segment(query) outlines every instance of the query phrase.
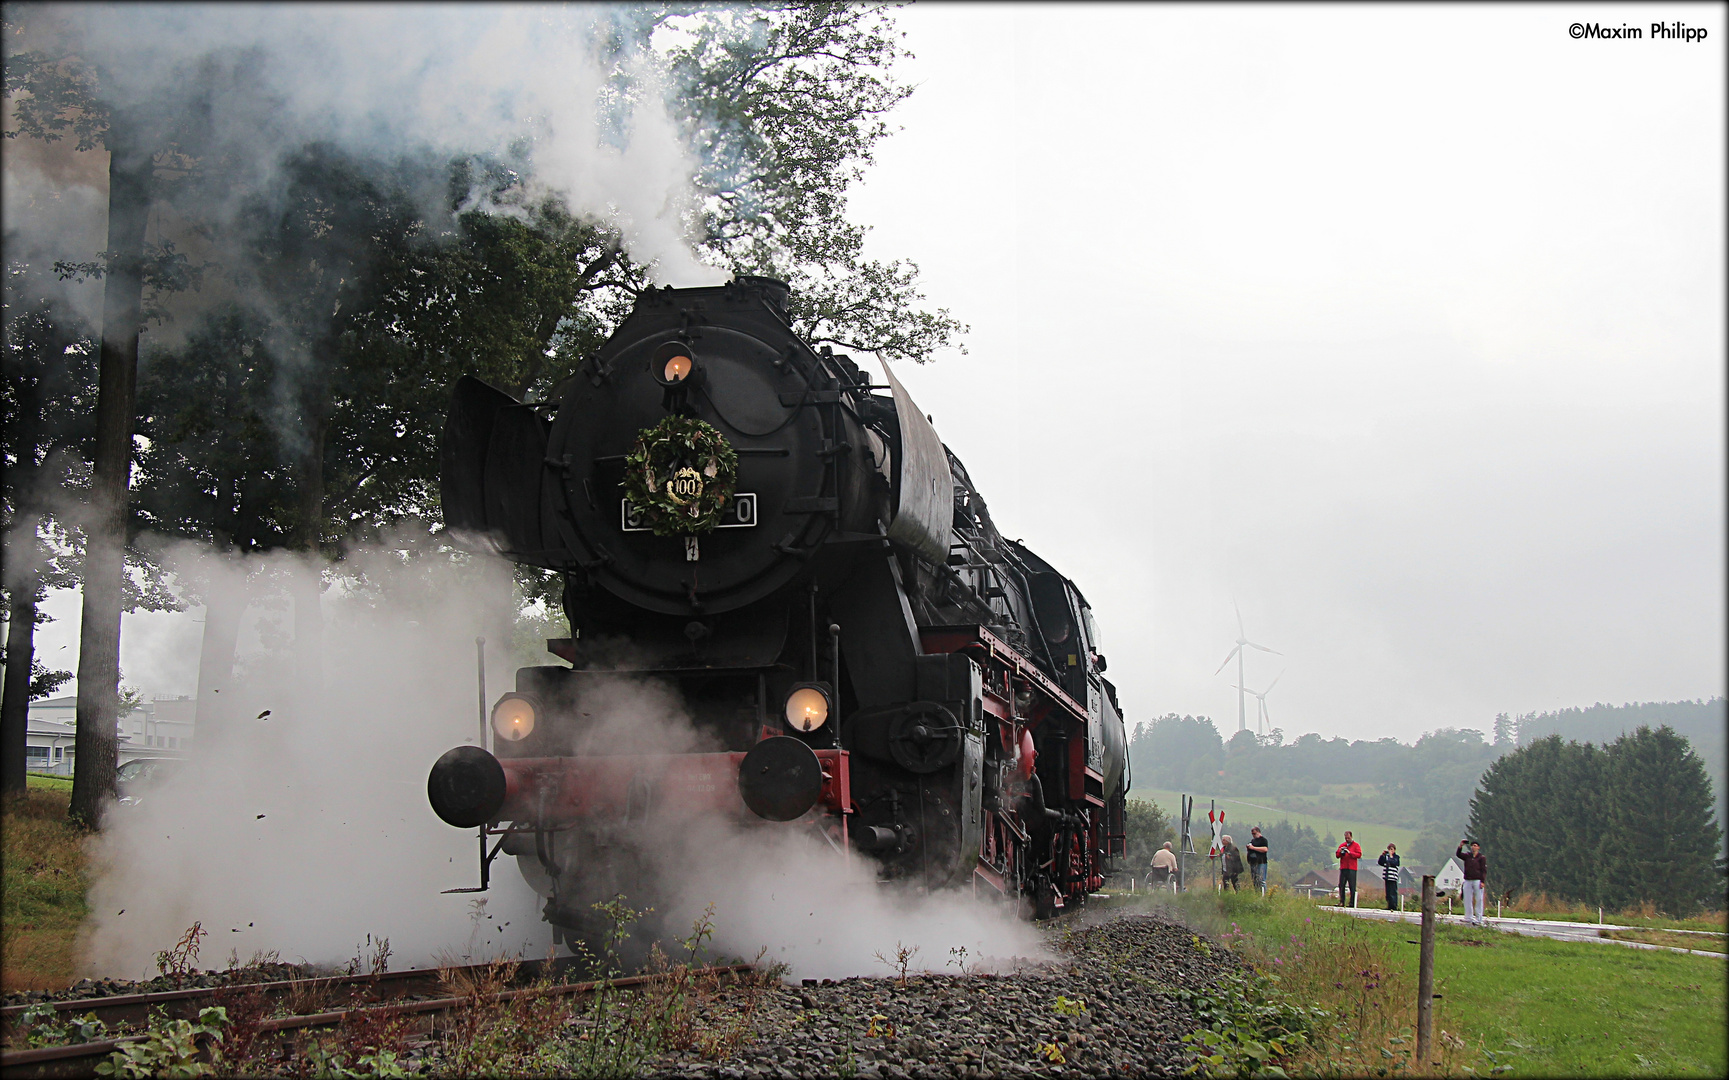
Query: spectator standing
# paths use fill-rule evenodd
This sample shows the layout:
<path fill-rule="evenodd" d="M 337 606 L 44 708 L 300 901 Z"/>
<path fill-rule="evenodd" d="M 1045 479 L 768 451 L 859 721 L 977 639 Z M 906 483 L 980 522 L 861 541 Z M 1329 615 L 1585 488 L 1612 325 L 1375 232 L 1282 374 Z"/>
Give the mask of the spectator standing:
<path fill-rule="evenodd" d="M 1252 828 L 1252 836 L 1246 847 L 1247 861 L 1253 887 L 1261 894 L 1265 896 L 1269 854 L 1269 843 L 1258 826 Z"/>
<path fill-rule="evenodd" d="M 1239 879 L 1244 867 L 1241 851 L 1236 847 L 1231 836 L 1225 834 L 1222 838 L 1222 870 L 1225 887 L 1234 891 L 1239 888 Z"/>
<path fill-rule="evenodd" d="M 1390 843 L 1377 860 L 1382 869 L 1388 910 L 1398 910 L 1398 892 L 1400 877 L 1400 857 L 1396 850 L 1396 845 Z"/>
<path fill-rule="evenodd" d="M 1345 830 L 1344 839 L 1335 852 L 1335 856 L 1340 865 L 1339 883 L 1340 905 L 1355 907 L 1357 898 L 1358 861 L 1362 856 L 1361 846 L 1355 841 L 1351 830 Z M 1350 899 L 1348 905 L 1346 901 L 1347 886 L 1349 891 Z"/>
<path fill-rule="evenodd" d="M 1173 883 L 1173 877 L 1178 865 L 1176 856 L 1170 842 L 1165 842 L 1161 848 L 1155 852 L 1151 862 L 1150 884 L 1157 889 Z"/>
<path fill-rule="evenodd" d="M 1486 856 L 1482 854 L 1480 843 L 1462 839 L 1454 855 L 1463 866 L 1464 879 L 1462 892 L 1467 923 L 1480 927 L 1486 925 L 1484 914 L 1486 877 Z M 1468 843 L 1470 852 L 1465 851 Z"/>

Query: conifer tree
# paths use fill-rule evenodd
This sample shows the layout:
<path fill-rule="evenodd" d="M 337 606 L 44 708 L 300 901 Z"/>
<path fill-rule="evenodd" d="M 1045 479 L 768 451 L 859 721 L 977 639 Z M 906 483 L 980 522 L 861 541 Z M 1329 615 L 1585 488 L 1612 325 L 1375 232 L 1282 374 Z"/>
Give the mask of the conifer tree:
<path fill-rule="evenodd" d="M 1647 899 L 1667 913 L 1683 914 L 1724 902 L 1723 880 L 1716 859 L 1722 835 L 1712 813 L 1712 791 L 1702 762 L 1686 741 L 1666 725 L 1653 730 L 1644 725 L 1609 746 L 1602 799 L 1609 826 L 1602 840 L 1598 861 L 1602 868 L 1602 903 L 1618 909 Z"/>

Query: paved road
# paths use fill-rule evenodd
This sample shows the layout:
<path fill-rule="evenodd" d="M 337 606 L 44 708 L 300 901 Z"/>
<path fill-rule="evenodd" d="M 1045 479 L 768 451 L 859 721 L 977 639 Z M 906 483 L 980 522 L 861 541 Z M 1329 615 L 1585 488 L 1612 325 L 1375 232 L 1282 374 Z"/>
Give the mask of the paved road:
<path fill-rule="evenodd" d="M 1601 936 L 1601 931 L 1639 929 L 1612 924 L 1580 923 L 1505 917 L 1489 917 L 1485 920 L 1490 928 L 1521 935 L 1546 937 L 1558 940 L 1615 944 L 1638 949 L 1670 951 L 1725 959 L 1725 953 L 1658 945 Z M 1421 913 L 1408 911 L 1400 912 L 1377 908 L 1345 908 L 1334 906 L 1319 906 L 1319 911 L 1339 913 L 1361 918 L 1419 924 Z M 1436 915 L 1438 922 L 1459 926 L 1467 925 L 1463 915 Z"/>

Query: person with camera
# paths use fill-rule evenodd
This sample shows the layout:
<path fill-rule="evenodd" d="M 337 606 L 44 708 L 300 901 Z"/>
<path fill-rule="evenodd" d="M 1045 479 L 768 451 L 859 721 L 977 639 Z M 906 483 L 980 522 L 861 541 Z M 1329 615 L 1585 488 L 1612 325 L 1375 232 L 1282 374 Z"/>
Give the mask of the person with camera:
<path fill-rule="evenodd" d="M 1343 841 L 1336 850 L 1335 857 L 1340 863 L 1339 884 L 1340 906 L 1355 907 L 1357 898 L 1358 861 L 1362 856 L 1361 846 L 1353 838 L 1352 830 L 1345 830 Z M 1350 894 L 1350 902 L 1346 902 L 1347 886 Z"/>
<path fill-rule="evenodd" d="M 1246 857 L 1253 887 L 1261 894 L 1265 895 L 1268 869 L 1269 851 L 1269 844 L 1260 827 L 1256 826 L 1251 829 L 1251 838 L 1246 846 Z"/>
<path fill-rule="evenodd" d="M 1397 852 L 1395 844 L 1389 843 L 1386 849 L 1378 858 L 1378 863 L 1382 868 L 1388 910 L 1398 910 L 1398 892 L 1400 877 L 1400 857 Z"/>
<path fill-rule="evenodd" d="M 1463 869 L 1464 879 L 1462 892 L 1466 919 L 1469 924 L 1481 927 L 1486 925 L 1484 910 L 1486 881 L 1486 856 L 1482 854 L 1481 845 L 1475 841 L 1462 838 L 1455 854 Z M 1470 850 L 1466 851 L 1467 843 Z"/>

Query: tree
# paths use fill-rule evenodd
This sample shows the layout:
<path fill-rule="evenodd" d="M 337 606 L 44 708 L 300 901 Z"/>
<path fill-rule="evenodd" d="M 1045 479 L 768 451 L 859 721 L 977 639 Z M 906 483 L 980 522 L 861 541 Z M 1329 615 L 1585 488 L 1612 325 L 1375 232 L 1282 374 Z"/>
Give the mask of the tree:
<path fill-rule="evenodd" d="M 1195 773 L 1216 773 L 1224 756 L 1222 739 L 1212 721 L 1205 717 L 1182 716 L 1172 713 L 1151 722 L 1138 724 L 1131 738 L 1129 750 L 1134 775 L 1146 778 L 1150 787 L 1179 788 Z"/>
<path fill-rule="evenodd" d="M 25 790 L 27 702 L 49 694 L 71 678 L 71 672 L 48 669 L 34 654 L 34 629 L 48 618 L 38 608 L 50 588 L 66 588 L 76 583 L 77 552 L 67 531 L 68 493 L 84 482 L 95 377 L 95 346 L 74 318 L 60 311 L 53 301 L 31 292 L 32 269 L 26 264 L 9 263 L 4 298 L 5 341 L 0 354 L 0 443 L 3 447 L 4 470 L 0 474 L 0 529 L 4 530 L 4 578 L 7 624 L 5 678 L 0 707 L 0 789 L 9 794 Z"/>
<path fill-rule="evenodd" d="M 1410 850 L 1403 853 L 1408 864 L 1424 867 L 1437 873 L 1454 854 L 1460 839 L 1466 837 L 1469 830 L 1463 821 L 1454 822 L 1438 821 L 1426 824 L 1420 831 Z M 1502 861 L 1497 856 L 1497 864 Z"/>
<path fill-rule="evenodd" d="M 1519 743 L 1526 744 L 1553 733 L 1568 739 L 1596 742 L 1603 746 L 1645 724 L 1655 729 L 1666 724 L 1688 740 L 1704 764 L 1715 792 L 1717 821 L 1721 827 L 1729 820 L 1729 749 L 1725 742 L 1729 727 L 1729 710 L 1722 696 L 1707 700 L 1630 703 L 1617 706 L 1601 703 L 1587 707 L 1521 715 L 1515 724 Z"/>
<path fill-rule="evenodd" d="M 1313 869 L 1325 868 L 1331 865 L 1330 856 L 1332 848 L 1324 845 L 1310 825 L 1294 825 L 1287 819 L 1282 818 L 1278 822 L 1261 826 L 1264 835 L 1268 840 L 1270 860 L 1281 865 L 1288 879 L 1300 876 L 1305 867 Z"/>
<path fill-rule="evenodd" d="M 1566 899 L 1617 908 L 1648 901 L 1674 914 L 1690 913 L 1702 904 L 1722 902 L 1721 834 L 1713 817 L 1711 785 L 1698 756 L 1672 729 L 1641 727 L 1604 747 L 1547 736 L 1501 758 L 1486 772 L 1472 804 L 1471 831 L 1489 853 L 1494 890 L 1541 891 Z"/>
<path fill-rule="evenodd" d="M 244 593 L 222 583 L 221 565 L 285 546 L 292 531 L 292 465 L 281 448 L 272 412 L 278 407 L 278 369 L 264 339 L 264 319 L 232 304 L 206 313 L 197 329 L 175 348 L 155 348 L 146 353 L 141 364 L 138 417 L 145 445 L 138 458 L 135 511 L 143 529 L 208 545 L 208 554 L 196 564 L 177 566 L 177 577 L 190 598 L 205 603 L 196 699 L 196 726 L 202 736 L 214 735 L 221 716 L 222 692 L 231 688 L 237 633 L 248 601 Z"/>
<path fill-rule="evenodd" d="M 913 91 L 892 78 L 893 63 L 906 56 L 889 8 L 841 3 L 700 9 L 698 14 L 666 19 L 686 30 L 686 43 L 670 50 L 666 60 L 677 90 L 674 107 L 683 117 L 692 144 L 711 148 L 696 179 L 705 197 L 701 213 L 705 251 L 735 272 L 780 277 L 793 285 L 791 306 L 796 328 L 812 341 L 924 362 L 966 330 L 944 310 L 923 311 L 914 263 L 869 261 L 862 256 L 866 230 L 845 220 L 846 192 L 871 162 L 874 146 L 889 130 L 885 116 Z"/>
<path fill-rule="evenodd" d="M 1702 762 L 1685 739 L 1665 725 L 1654 730 L 1641 726 L 1608 746 L 1602 787 L 1607 827 L 1597 850 L 1601 903 L 1618 908 L 1647 900 L 1668 913 L 1689 914 L 1706 905 L 1721 905 L 1724 899 L 1723 877 L 1718 856 L 1722 835 L 1712 813 L 1712 790 Z"/>
<path fill-rule="evenodd" d="M 1173 842 L 1177 839 L 1170 815 L 1154 801 L 1130 798 L 1125 803 L 1126 860 L 1132 872 L 1138 873 L 1150 864 L 1153 854 L 1166 842 Z"/>
<path fill-rule="evenodd" d="M 4 133 L 54 141 L 73 133 L 80 151 L 101 145 L 110 153 L 107 243 L 101 270 L 105 277 L 92 467 L 85 521 L 74 790 L 69 811 L 73 820 L 94 828 L 116 788 L 120 621 L 124 604 L 126 497 L 131 465 L 138 344 L 144 317 L 145 241 L 155 176 L 155 155 L 161 134 L 140 107 L 122 108 L 103 98 L 103 72 L 76 55 L 32 50 L 5 57 L 5 92 L 13 101 L 17 128 Z"/>
<path fill-rule="evenodd" d="M 1510 718 L 1508 714 L 1504 712 L 1498 714 L 1495 718 L 1493 729 L 1494 745 L 1499 748 L 1509 746 L 1517 743 L 1516 722 Z"/>
<path fill-rule="evenodd" d="M 1491 861 L 1493 890 L 1540 891 L 1572 899 L 1596 900 L 1595 851 L 1602 836 L 1601 799 L 1580 799 L 1579 792 L 1601 792 L 1602 751 L 1591 744 L 1566 743 L 1554 736 L 1499 758 L 1483 775 L 1471 804 L 1469 835 L 1480 842 Z"/>

